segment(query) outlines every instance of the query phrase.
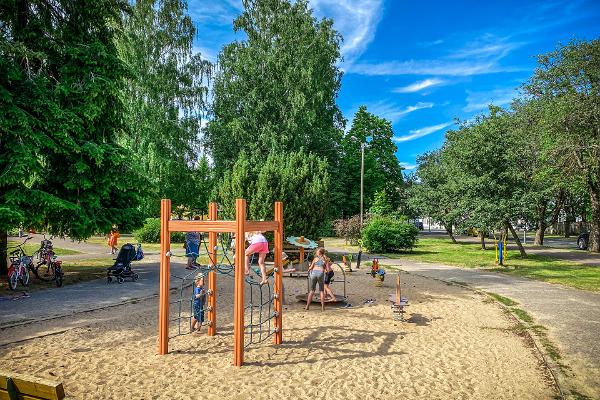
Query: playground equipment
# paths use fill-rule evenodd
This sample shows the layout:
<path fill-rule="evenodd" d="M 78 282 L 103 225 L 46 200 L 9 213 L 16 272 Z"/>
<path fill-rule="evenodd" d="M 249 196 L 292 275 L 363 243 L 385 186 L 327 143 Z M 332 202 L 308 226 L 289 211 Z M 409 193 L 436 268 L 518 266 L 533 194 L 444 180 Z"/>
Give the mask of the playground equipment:
<path fill-rule="evenodd" d="M 396 283 L 396 290 L 395 294 L 391 294 L 389 301 L 391 302 L 392 316 L 394 320 L 404 321 L 404 315 L 405 311 L 404 308 L 408 306 L 408 299 L 401 296 L 401 283 L 400 272 L 398 272 Z"/>
<path fill-rule="evenodd" d="M 274 231 L 274 283 L 272 291 L 269 284 L 259 288 L 259 303 L 255 304 L 251 301 L 249 306 L 252 314 L 253 307 L 259 307 L 261 311 L 258 325 L 252 321 L 248 326 L 244 324 L 245 307 L 244 302 L 244 294 L 245 284 L 259 285 L 244 277 L 245 256 L 243 251 L 235 251 L 235 263 L 232 267 L 234 279 L 234 345 L 233 366 L 243 366 L 245 328 L 250 328 L 251 341 L 247 344 L 260 342 L 273 335 L 275 344 L 282 344 L 282 273 L 283 223 L 283 202 L 274 202 L 274 221 L 246 221 L 246 199 L 236 199 L 236 219 L 232 221 L 217 220 L 217 203 L 209 203 L 209 220 L 184 221 L 180 220 L 170 220 L 171 212 L 171 201 L 164 198 L 161 202 L 161 243 L 158 350 L 159 355 L 168 355 L 169 330 L 170 263 L 170 233 L 175 231 L 190 232 L 207 232 L 209 240 L 208 249 L 210 264 L 208 268 L 208 285 L 206 306 L 208 331 L 209 336 L 215 335 L 217 323 L 216 296 L 217 292 L 216 279 L 223 266 L 217 267 L 217 233 L 236 232 L 235 249 L 245 249 L 245 233 L 255 231 Z M 264 336 L 262 332 L 264 323 L 261 310 L 266 306 L 265 296 L 268 296 L 269 311 L 273 310 L 268 319 L 269 332 Z M 253 340 L 253 330 L 259 327 L 259 339 Z M 270 332 L 271 320 L 273 320 L 274 330 Z"/>
<path fill-rule="evenodd" d="M 335 300 L 326 300 L 325 303 L 343 303 L 347 302 L 346 283 L 346 272 L 344 268 L 340 264 L 336 263 L 332 263 L 331 266 L 336 268 L 342 273 L 343 279 L 343 295 L 335 294 Z M 308 295 L 308 292 L 310 292 L 310 282 L 307 274 L 307 293 L 298 295 L 296 297 L 297 300 L 306 303 Z M 320 303 L 320 293 L 316 292 L 312 300 L 313 303 Z M 335 276 L 332 280 L 335 281 Z"/>
<path fill-rule="evenodd" d="M 350 252 L 350 254 L 342 256 L 342 262 L 344 266 L 346 272 L 351 273 L 354 271 L 352 268 L 353 255 Z M 356 269 L 359 269 L 360 267 L 362 255 L 362 246 L 363 242 L 359 238 L 358 242 L 359 250 L 357 254 L 356 261 Z"/>
<path fill-rule="evenodd" d="M 8 399 L 51 400 L 60 400 L 65 398 L 65 394 L 62 383 L 46 379 L 38 378 L 27 375 L 12 373 L 4 371 L 0 371 L 0 399 Z"/>
<path fill-rule="evenodd" d="M 496 254 L 496 264 L 504 267 L 504 261 L 507 255 L 507 245 L 506 247 L 507 239 L 507 233 L 500 234 L 498 238 L 494 232 L 494 238 Z"/>
<path fill-rule="evenodd" d="M 307 273 L 308 263 L 310 260 L 310 256 L 307 260 L 306 254 L 306 250 L 315 250 L 318 246 L 317 242 L 314 241 L 303 236 L 290 236 L 286 238 L 286 242 L 294 246 L 298 247 L 299 251 L 299 256 L 298 263 L 296 269 L 293 273 L 294 275 L 299 276 L 305 275 Z"/>

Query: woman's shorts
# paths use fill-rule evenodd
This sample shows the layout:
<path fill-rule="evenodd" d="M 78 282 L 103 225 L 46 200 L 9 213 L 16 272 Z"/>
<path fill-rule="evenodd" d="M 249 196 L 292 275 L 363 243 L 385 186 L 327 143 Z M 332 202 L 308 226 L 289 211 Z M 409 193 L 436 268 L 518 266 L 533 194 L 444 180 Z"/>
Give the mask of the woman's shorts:
<path fill-rule="evenodd" d="M 330 285 L 331 282 L 334 275 L 334 271 L 330 271 L 326 273 L 324 277 L 324 284 L 329 285 Z"/>
<path fill-rule="evenodd" d="M 319 290 L 322 291 L 324 290 L 324 275 L 322 271 L 311 271 L 309 274 L 309 284 L 310 290 L 314 292 L 316 288 L 317 282 L 319 285 Z"/>
<path fill-rule="evenodd" d="M 268 244 L 267 242 L 258 242 L 260 243 L 256 243 L 252 244 L 247 248 L 245 253 L 249 255 L 250 254 L 258 253 L 261 254 L 265 254 L 269 253 L 269 249 Z"/>

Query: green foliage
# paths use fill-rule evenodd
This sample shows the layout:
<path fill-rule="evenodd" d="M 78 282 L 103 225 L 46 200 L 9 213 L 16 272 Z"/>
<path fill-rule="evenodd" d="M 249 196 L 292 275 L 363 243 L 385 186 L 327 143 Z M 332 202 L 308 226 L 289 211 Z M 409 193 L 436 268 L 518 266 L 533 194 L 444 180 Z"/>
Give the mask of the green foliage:
<path fill-rule="evenodd" d="M 329 170 L 333 171 L 338 154 L 337 145 L 341 140 L 343 119 L 335 101 L 338 93 L 342 74 L 337 66 L 340 56 L 339 46 L 341 38 L 333 28 L 333 21 L 325 19 L 318 21 L 314 18 L 306 0 L 292 2 L 288 0 L 244 0 L 244 12 L 234 21 L 234 29 L 245 34 L 246 39 L 225 45 L 219 56 L 219 69 L 214 81 L 214 102 L 212 108 L 213 118 L 207 125 L 205 140 L 214 162 L 217 176 L 222 178 L 234 165 L 243 151 L 252 164 L 258 164 L 265 154 L 274 153 L 282 154 L 302 150 L 313 153 L 327 161 Z"/>
<path fill-rule="evenodd" d="M 347 219 L 339 219 L 334 221 L 334 229 L 337 237 L 345 238 L 346 243 L 356 244 L 361 237 L 361 233 L 362 227 L 360 220 L 360 215 L 356 215 Z"/>
<path fill-rule="evenodd" d="M 200 143 L 201 113 L 206 110 L 206 101 L 208 81 L 212 72 L 212 65 L 198 54 L 192 52 L 196 29 L 188 13 L 187 1 L 179 0 L 136 0 L 130 13 L 124 15 L 124 28 L 116 40 L 119 56 L 127 67 L 128 74 L 124 82 L 123 101 L 128 129 L 120 138 L 121 143 L 133 152 L 135 166 L 141 170 L 148 181 L 149 189 L 142 205 L 142 212 L 147 215 L 157 215 L 160 198 L 170 198 L 174 207 L 181 205 L 194 209 L 206 210 L 208 200 L 207 196 L 212 187 L 212 175 L 205 158 L 200 158 Z"/>
<path fill-rule="evenodd" d="M 404 220 L 387 217 L 375 217 L 367 224 L 362 233 L 362 238 L 365 248 L 372 253 L 390 253 L 403 251 L 412 249 L 417 241 L 418 229 L 413 225 Z"/>
<path fill-rule="evenodd" d="M 376 192 L 371 206 L 369 210 L 371 214 L 382 216 L 390 216 L 394 212 L 394 208 L 388 198 L 387 193 L 383 190 L 379 190 L 381 191 Z"/>
<path fill-rule="evenodd" d="M 243 152 L 231 171 L 226 172 L 223 178 L 217 186 L 215 195 L 224 212 L 224 216 L 231 218 L 235 217 L 235 198 L 246 198 L 248 202 L 248 217 L 254 219 L 273 219 L 273 205 L 275 201 L 284 201 L 284 207 L 285 235 L 302 235 L 316 238 L 323 227 L 329 203 L 330 180 L 326 162 L 320 159 L 315 154 L 306 154 L 302 152 L 293 152 L 288 154 L 269 154 L 263 164 L 252 165 Z"/>
<path fill-rule="evenodd" d="M 137 241 L 143 243 L 160 243 L 160 232 L 161 226 L 159 218 L 147 218 L 144 223 L 142 227 L 134 231 L 134 236 Z M 185 237 L 185 233 L 181 232 L 171 232 L 171 242 L 184 242 Z"/>
<path fill-rule="evenodd" d="M 350 131 L 345 135 L 341 145 L 343 151 L 340 177 L 344 184 L 342 189 L 343 197 L 340 211 L 341 215 L 354 215 L 360 213 L 360 180 L 361 158 L 361 144 L 365 145 L 364 158 L 364 209 L 369 209 L 377 192 L 385 191 L 387 197 L 393 210 L 401 206 L 401 192 L 403 185 L 402 169 L 396 156 L 397 146 L 392 140 L 393 133 L 390 121 L 376 116 L 368 112 L 365 106 L 361 106 L 355 115 Z"/>
<path fill-rule="evenodd" d="M 108 231 L 113 223 L 126 230 L 141 222 L 137 208 L 144 181 L 131 166 L 131 154 L 116 143 L 116 136 L 126 130 L 121 95 L 121 83 L 126 70 L 118 57 L 113 39 L 120 26 L 121 14 L 129 8 L 125 0 L 100 0 L 95 2 L 73 1 L 22 1 L 8 2 L 0 15 L 0 227 L 4 231 L 19 224 L 36 227 L 57 235 L 66 234 L 75 239 L 83 239 L 94 233 Z"/>

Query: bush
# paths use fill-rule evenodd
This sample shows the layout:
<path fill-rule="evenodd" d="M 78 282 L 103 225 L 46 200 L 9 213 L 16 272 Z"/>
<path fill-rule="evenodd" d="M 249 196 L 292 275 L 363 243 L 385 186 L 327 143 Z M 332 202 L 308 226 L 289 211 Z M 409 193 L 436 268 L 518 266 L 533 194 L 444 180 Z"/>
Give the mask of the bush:
<path fill-rule="evenodd" d="M 369 252 L 382 253 L 399 252 L 405 250 L 411 250 L 414 246 L 417 240 L 418 230 L 416 227 L 405 220 L 387 217 L 375 217 L 367 224 L 362 233 L 362 237 L 363 243 Z"/>
<path fill-rule="evenodd" d="M 160 218 L 147 218 L 144 223 L 142 227 L 134 232 L 134 237 L 138 242 L 147 243 L 160 243 Z M 171 232 L 171 242 L 184 242 L 185 233 L 181 232 Z"/>
<path fill-rule="evenodd" d="M 351 245 L 355 245 L 360 237 L 361 235 L 361 231 L 360 216 L 356 215 L 352 217 L 347 219 L 341 219 L 333 221 L 334 227 L 333 225 L 337 237 L 344 238 L 347 244 L 349 241 Z"/>

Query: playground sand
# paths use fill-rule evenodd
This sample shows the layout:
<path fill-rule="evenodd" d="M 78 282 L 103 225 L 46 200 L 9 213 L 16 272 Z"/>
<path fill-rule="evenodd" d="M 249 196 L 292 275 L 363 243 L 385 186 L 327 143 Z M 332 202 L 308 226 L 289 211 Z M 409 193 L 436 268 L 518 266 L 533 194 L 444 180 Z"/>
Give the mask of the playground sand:
<path fill-rule="evenodd" d="M 232 278 L 219 276 L 218 320 L 220 333 L 215 337 L 187 335 L 170 340 L 170 355 L 157 356 L 157 299 L 3 331 L 1 335 L 13 335 L 17 338 L 49 331 L 55 334 L 0 348 L 1 369 L 62 381 L 68 396 L 79 399 L 354 399 L 551 399 L 555 395 L 547 373 L 527 338 L 519 335 L 513 321 L 495 304 L 468 290 L 403 273 L 403 295 L 409 298 L 406 323 L 393 321 L 387 296 L 394 291 L 393 275 L 389 275 L 384 287 L 376 287 L 370 277 L 360 272 L 348 277 L 348 294 L 352 308 L 328 306 L 324 313 L 316 305 L 306 313 L 302 304 L 295 302 L 284 309 L 284 345 L 275 346 L 269 341 L 249 348 L 245 354 L 245 367 L 232 368 Z M 284 278 L 287 300 L 306 290 L 306 280 L 297 278 Z M 338 281 L 333 287 L 341 293 L 341 285 Z M 372 304 L 364 304 L 365 299 L 376 299 Z"/>

